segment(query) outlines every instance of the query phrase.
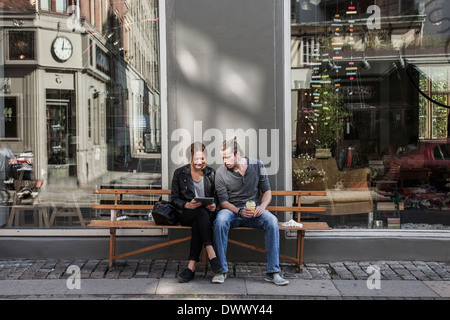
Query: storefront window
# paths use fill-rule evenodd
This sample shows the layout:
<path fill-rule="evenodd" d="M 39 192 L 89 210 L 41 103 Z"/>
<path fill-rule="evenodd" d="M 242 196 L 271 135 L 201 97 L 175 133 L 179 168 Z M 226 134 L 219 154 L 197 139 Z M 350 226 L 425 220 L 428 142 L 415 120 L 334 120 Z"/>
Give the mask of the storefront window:
<path fill-rule="evenodd" d="M 446 149 L 449 144 L 449 93 L 448 28 L 442 26 L 442 20 L 435 16 L 436 12 L 442 13 L 443 2 L 403 1 L 380 1 L 374 5 L 373 1 L 292 1 L 291 48 L 292 57 L 294 108 L 296 116 L 295 144 L 293 162 L 293 183 L 295 188 L 306 190 L 327 190 L 327 196 L 319 200 L 311 200 L 311 205 L 320 205 L 326 208 L 326 214 L 306 214 L 310 219 L 326 221 L 336 228 L 450 228 L 450 168 Z"/>
<path fill-rule="evenodd" d="M 1 166 L 0 231 L 39 229 L 86 229 L 91 218 L 108 219 L 109 212 L 91 209 L 93 202 L 106 200 L 92 199 L 92 189 L 97 188 L 109 188 L 138 183 L 146 188 L 161 188 L 160 89 L 160 57 L 158 0 L 135 1 L 113 1 L 93 0 L 87 1 L 43 0 L 39 1 L 9 1 L 7 6 L 1 6 L 4 41 L 0 41 L 0 131 L 0 149 L 3 155 L 8 155 L 7 163 Z"/>

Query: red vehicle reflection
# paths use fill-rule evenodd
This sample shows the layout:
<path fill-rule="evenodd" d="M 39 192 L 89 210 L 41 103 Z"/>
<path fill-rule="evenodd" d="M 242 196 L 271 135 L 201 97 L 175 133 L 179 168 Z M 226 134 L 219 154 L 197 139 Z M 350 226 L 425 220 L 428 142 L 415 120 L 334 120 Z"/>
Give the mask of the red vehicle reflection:
<path fill-rule="evenodd" d="M 390 178 L 400 180 L 401 185 L 419 182 L 424 183 L 428 182 L 439 189 L 443 190 L 448 182 L 450 174 L 450 140 L 443 141 L 441 140 L 434 140 L 430 141 L 422 141 L 417 148 L 411 150 L 397 156 L 391 158 L 388 164 Z"/>

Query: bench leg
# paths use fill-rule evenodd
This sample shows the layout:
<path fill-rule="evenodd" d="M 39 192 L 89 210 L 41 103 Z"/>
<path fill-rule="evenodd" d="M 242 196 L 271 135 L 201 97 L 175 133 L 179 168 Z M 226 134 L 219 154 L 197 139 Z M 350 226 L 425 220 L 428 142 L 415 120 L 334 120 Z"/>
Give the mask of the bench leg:
<path fill-rule="evenodd" d="M 297 231 L 297 256 L 296 256 L 299 272 L 300 270 L 300 273 L 303 266 L 303 252 L 304 240 L 305 232 L 304 230 L 301 230 Z"/>
<path fill-rule="evenodd" d="M 201 263 L 205 271 L 206 274 L 207 257 L 206 247 L 203 247 L 202 252 Z"/>
<path fill-rule="evenodd" d="M 109 264 L 109 270 L 112 270 L 114 263 L 115 250 L 116 240 L 116 228 L 110 228 L 110 245 Z"/>
<path fill-rule="evenodd" d="M 11 210 L 7 225 L 6 229 L 7 228 L 11 228 L 12 226 L 12 225 L 16 211 L 16 209 L 14 205 L 11 208 Z"/>

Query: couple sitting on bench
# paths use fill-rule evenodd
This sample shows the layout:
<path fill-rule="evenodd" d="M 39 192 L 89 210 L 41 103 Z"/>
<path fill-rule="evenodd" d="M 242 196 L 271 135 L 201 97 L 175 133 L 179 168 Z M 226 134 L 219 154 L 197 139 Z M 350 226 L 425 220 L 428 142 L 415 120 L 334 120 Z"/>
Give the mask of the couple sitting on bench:
<path fill-rule="evenodd" d="M 206 165 L 205 152 L 205 146 L 200 143 L 193 143 L 190 148 L 190 164 L 177 169 L 174 173 L 171 191 L 171 201 L 177 208 L 180 214 L 180 221 L 181 225 L 192 227 L 192 234 L 188 267 L 182 272 L 176 276 L 180 282 L 188 282 L 194 278 L 196 261 L 198 263 L 201 250 L 204 244 L 214 275 L 212 283 L 223 283 L 227 275 L 228 267 L 226 256 L 229 229 L 236 227 L 248 227 L 261 229 L 265 230 L 265 242 L 267 265 L 264 279 L 277 285 L 287 285 L 289 282 L 281 277 L 279 262 L 279 229 L 278 219 L 270 212 L 266 208 L 271 201 L 272 195 L 266 170 L 261 161 L 245 157 L 235 138 L 223 142 L 221 152 L 224 163 L 216 172 Z M 194 200 L 195 197 L 214 197 L 214 204 L 202 207 L 202 203 Z M 251 208 L 245 204 L 250 201 L 256 202 L 256 207 Z M 216 209 L 220 205 L 222 209 L 216 214 Z"/>

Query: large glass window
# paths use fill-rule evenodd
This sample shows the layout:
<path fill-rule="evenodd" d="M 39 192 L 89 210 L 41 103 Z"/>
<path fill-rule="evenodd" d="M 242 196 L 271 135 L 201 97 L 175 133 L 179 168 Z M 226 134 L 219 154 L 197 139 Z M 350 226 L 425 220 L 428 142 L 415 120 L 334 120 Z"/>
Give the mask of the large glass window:
<path fill-rule="evenodd" d="M 449 31 L 434 14 L 441 12 L 441 2 L 405 1 L 339 1 L 292 1 L 291 47 L 293 74 L 293 90 L 296 102 L 295 143 L 293 162 L 293 183 L 295 188 L 306 190 L 327 190 L 327 196 L 310 204 L 325 206 L 326 214 L 305 214 L 312 219 L 324 220 L 336 228 L 450 228 L 449 198 L 450 184 L 448 159 L 446 155 L 449 138 L 449 74 L 450 67 L 447 55 Z"/>
<path fill-rule="evenodd" d="M 0 41 L 1 58 L 0 65 L 0 147 L 2 154 L 13 155 L 10 166 L 3 166 L 1 192 L 9 195 L 0 202 L 0 233 L 5 229 L 23 229 L 25 233 L 32 228 L 67 228 L 86 229 L 90 219 L 109 219 L 110 211 L 91 210 L 93 202 L 107 202 L 111 199 L 92 199 L 92 189 L 97 188 L 111 188 L 140 185 L 145 188 L 161 188 L 161 130 L 159 31 L 158 0 L 130 1 L 91 0 L 86 1 L 48 0 L 42 1 L 10 2 L 8 6 L 0 9 L 5 27 L 3 35 L 4 42 Z M 132 213 L 134 219 L 142 219 L 142 213 Z"/>

